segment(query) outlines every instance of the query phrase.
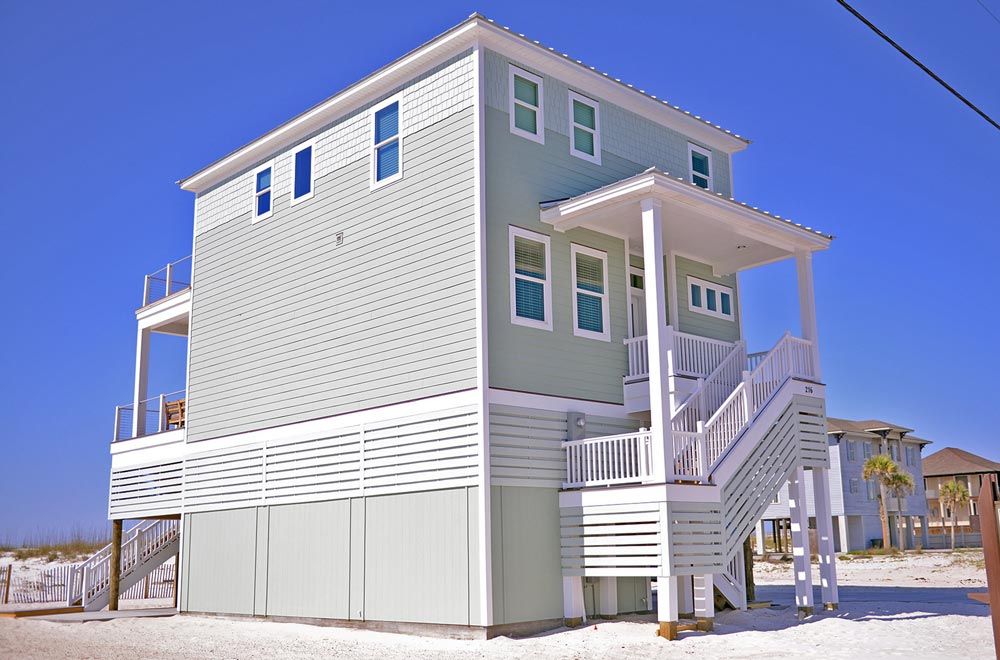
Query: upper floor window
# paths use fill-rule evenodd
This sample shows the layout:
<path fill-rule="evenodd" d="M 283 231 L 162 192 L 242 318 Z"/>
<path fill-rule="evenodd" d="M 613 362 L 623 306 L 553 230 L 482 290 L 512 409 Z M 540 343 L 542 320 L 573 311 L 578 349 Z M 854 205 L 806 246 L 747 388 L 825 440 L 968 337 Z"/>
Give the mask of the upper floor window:
<path fill-rule="evenodd" d="M 873 480 L 866 481 L 867 489 L 867 496 L 868 500 L 876 500 L 879 494 L 878 489 L 877 483 Z"/>
<path fill-rule="evenodd" d="M 847 459 L 852 462 L 856 460 L 856 446 L 854 441 L 850 440 L 845 440 L 847 453 Z"/>
<path fill-rule="evenodd" d="M 509 247 L 511 323 L 548 330 L 552 329 L 551 279 L 549 269 L 550 259 L 550 240 L 548 236 L 512 226 L 509 229 Z"/>
<path fill-rule="evenodd" d="M 574 335 L 606 341 L 610 341 L 610 317 L 608 297 L 607 253 L 579 245 L 573 244 L 571 248 L 572 276 L 572 286 L 574 301 Z"/>
<path fill-rule="evenodd" d="M 898 447 L 894 444 L 889 446 L 891 459 L 898 462 L 899 456 Z"/>
<path fill-rule="evenodd" d="M 254 222 L 258 221 L 270 216 L 272 211 L 272 176 L 273 168 L 271 162 L 254 171 L 253 178 L 255 191 L 254 196 L 253 219 Z"/>
<path fill-rule="evenodd" d="M 540 143 L 544 143 L 543 85 L 540 77 L 515 67 L 511 65 L 509 77 L 509 99 L 510 130 L 513 133 Z"/>
<path fill-rule="evenodd" d="M 859 491 L 859 480 L 855 478 L 849 479 L 849 489 L 851 494 L 857 494 Z"/>
<path fill-rule="evenodd" d="M 601 161 L 600 120 L 599 103 L 574 92 L 569 91 L 570 154 L 599 165 Z"/>
<path fill-rule="evenodd" d="M 297 148 L 293 153 L 293 178 L 291 203 L 294 204 L 312 197 L 314 188 L 314 160 L 315 146 L 312 142 Z"/>
<path fill-rule="evenodd" d="M 372 108 L 373 137 L 371 159 L 371 185 L 373 189 L 399 179 L 402 175 L 402 152 L 400 136 L 400 103 L 398 99 L 390 99 Z"/>
<path fill-rule="evenodd" d="M 703 189 L 713 190 L 711 167 L 711 152 L 696 145 L 688 143 L 691 177 L 691 181 Z"/>
<path fill-rule="evenodd" d="M 688 276 L 689 294 L 689 309 L 692 311 L 729 320 L 734 320 L 733 300 L 733 291 L 728 287 Z"/>
<path fill-rule="evenodd" d="M 873 450 L 871 442 L 863 442 L 863 458 L 867 460 L 869 458 L 873 455 Z"/>

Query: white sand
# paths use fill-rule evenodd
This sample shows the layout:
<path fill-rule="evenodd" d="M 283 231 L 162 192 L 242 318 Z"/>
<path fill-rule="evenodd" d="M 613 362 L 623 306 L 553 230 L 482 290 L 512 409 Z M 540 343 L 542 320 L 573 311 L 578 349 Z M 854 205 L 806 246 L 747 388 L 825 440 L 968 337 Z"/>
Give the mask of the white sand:
<path fill-rule="evenodd" d="M 760 567 L 761 597 L 773 599 L 779 608 L 718 614 L 715 633 L 685 633 L 682 639 L 671 643 L 654 637 L 654 616 L 634 617 L 517 640 L 499 638 L 488 641 L 446 640 L 348 629 L 262 621 L 189 616 L 67 624 L 33 620 L 0 620 L 0 657 L 39 658 L 83 657 L 116 658 L 218 658 L 377 657 L 383 660 L 448 656 L 463 658 L 545 658 L 689 656 L 739 658 L 815 657 L 844 658 L 898 656 L 910 658 L 990 657 L 993 648 L 987 607 L 970 601 L 965 594 L 983 583 L 985 573 L 975 564 L 982 556 L 929 553 L 904 559 L 874 559 L 839 562 L 842 582 L 840 611 L 797 622 L 792 604 L 791 567 L 786 564 Z"/>

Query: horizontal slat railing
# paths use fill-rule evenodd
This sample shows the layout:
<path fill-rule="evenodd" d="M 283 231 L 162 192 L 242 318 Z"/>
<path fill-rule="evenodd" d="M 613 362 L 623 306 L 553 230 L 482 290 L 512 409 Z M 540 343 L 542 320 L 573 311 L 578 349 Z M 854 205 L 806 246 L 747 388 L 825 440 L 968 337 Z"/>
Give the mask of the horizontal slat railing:
<path fill-rule="evenodd" d="M 603 486 L 647 481 L 652 475 L 651 434 L 647 429 L 632 433 L 570 441 L 564 442 L 567 464 L 567 476 L 564 488 L 574 488 L 589 486 Z"/>

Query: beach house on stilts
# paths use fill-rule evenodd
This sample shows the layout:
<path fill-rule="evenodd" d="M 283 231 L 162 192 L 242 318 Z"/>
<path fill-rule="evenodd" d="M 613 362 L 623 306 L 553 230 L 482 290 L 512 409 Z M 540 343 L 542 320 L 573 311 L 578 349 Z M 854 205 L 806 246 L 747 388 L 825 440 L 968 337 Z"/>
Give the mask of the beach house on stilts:
<path fill-rule="evenodd" d="M 348 622 L 379 628 L 477 636 L 530 632 L 602 616 L 654 609 L 650 582 L 656 581 L 659 632 L 672 639 L 688 615 L 710 629 L 717 591 L 736 607 L 746 607 L 742 546 L 781 486 L 789 485 L 798 607 L 813 608 L 807 547 L 806 470 L 816 501 L 824 603 L 837 604 L 829 496 L 828 457 L 812 271 L 813 254 L 830 246 L 831 237 L 734 199 L 731 156 L 749 145 L 746 139 L 476 14 L 420 47 L 180 182 L 194 197 L 192 278 L 181 282 L 172 272 L 147 280 L 147 296 L 139 312 L 134 401 L 117 409 L 110 479 L 110 518 L 145 520 L 92 563 L 88 594 L 96 607 L 113 586 L 179 550 L 181 611 Z M 784 260 L 793 260 L 802 334 L 785 333 L 758 353 L 745 345 L 738 272 Z M 189 339 L 186 392 L 160 397 L 146 391 L 150 332 L 179 333 Z"/>

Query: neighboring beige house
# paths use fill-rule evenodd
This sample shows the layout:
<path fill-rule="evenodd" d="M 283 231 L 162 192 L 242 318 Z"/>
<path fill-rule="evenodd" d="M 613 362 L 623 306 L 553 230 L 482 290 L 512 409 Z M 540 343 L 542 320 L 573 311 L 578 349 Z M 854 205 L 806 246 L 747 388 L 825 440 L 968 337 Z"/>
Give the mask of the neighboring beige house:
<path fill-rule="evenodd" d="M 1000 463 L 982 457 L 954 447 L 946 447 L 923 459 L 924 484 L 929 512 L 928 527 L 930 547 L 944 547 L 950 544 L 951 511 L 939 498 L 940 486 L 949 481 L 958 481 L 964 483 L 970 494 L 970 503 L 959 506 L 956 512 L 956 544 L 962 546 L 981 546 L 980 522 L 976 499 L 987 475 L 992 474 L 1000 478 Z"/>

